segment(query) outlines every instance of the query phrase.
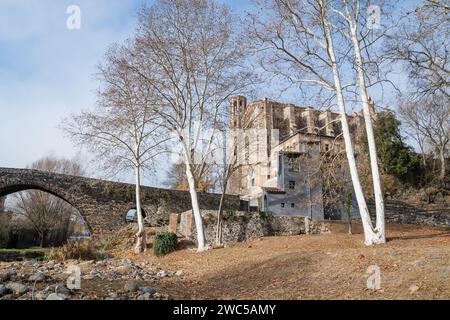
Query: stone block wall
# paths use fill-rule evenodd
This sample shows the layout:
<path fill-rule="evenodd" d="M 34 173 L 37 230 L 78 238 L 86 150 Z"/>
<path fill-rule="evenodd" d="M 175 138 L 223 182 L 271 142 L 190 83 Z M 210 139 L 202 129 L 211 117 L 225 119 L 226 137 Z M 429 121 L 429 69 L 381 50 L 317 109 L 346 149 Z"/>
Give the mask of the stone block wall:
<path fill-rule="evenodd" d="M 305 234 L 322 234 L 330 232 L 330 228 L 329 224 L 325 221 L 319 220 L 309 220 L 309 226 L 305 225 L 308 218 L 297 216 L 274 216 L 269 218 L 263 223 L 264 227 L 264 236 L 283 236 Z"/>
<path fill-rule="evenodd" d="M 126 225 L 125 217 L 128 210 L 135 208 L 135 186 L 130 184 L 45 172 L 36 170 L 0 168 L 0 198 L 15 192 L 31 189 L 35 189 L 50 193 L 66 201 L 77 209 L 86 221 L 93 236 L 113 234 Z M 148 187 L 142 187 L 141 196 L 143 208 L 151 225 L 159 225 L 168 223 L 170 213 L 177 213 L 185 211 L 192 207 L 189 192 Z M 198 193 L 198 200 L 201 209 L 213 209 L 218 208 L 220 201 L 220 194 Z M 238 196 L 228 195 L 225 199 L 224 207 L 233 210 L 238 210 L 240 206 L 240 200 Z"/>
<path fill-rule="evenodd" d="M 310 220 L 309 229 L 305 226 L 305 218 L 293 216 L 274 216 L 266 217 L 262 216 L 258 213 L 251 213 L 239 211 L 235 211 L 231 214 L 225 213 L 223 223 L 223 243 L 233 243 L 246 241 L 263 237 L 264 236 L 273 236 L 296 235 L 309 233 L 314 234 L 329 233 L 329 223 L 324 221 Z M 178 228 L 178 234 L 191 241 L 196 242 L 197 237 L 194 219 L 193 215 L 191 211 L 187 211 L 181 214 L 180 221 Z M 217 210 L 204 210 L 202 213 L 205 229 L 205 237 L 207 243 L 214 243 L 217 227 Z"/>
<path fill-rule="evenodd" d="M 385 206 L 385 219 L 387 224 L 388 223 L 409 224 L 426 226 L 437 227 L 450 227 L 450 207 L 446 206 L 442 206 L 441 208 L 437 208 L 429 209 L 424 207 L 408 205 L 408 204 L 398 201 L 386 201 Z M 371 201 L 367 203 L 372 217 L 375 217 L 375 203 Z"/>

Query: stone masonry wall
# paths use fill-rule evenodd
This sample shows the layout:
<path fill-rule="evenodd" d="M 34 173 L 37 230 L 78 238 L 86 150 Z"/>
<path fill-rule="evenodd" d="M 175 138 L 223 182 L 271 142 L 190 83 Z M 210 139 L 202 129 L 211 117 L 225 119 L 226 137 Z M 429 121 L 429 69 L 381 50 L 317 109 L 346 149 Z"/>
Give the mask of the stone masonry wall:
<path fill-rule="evenodd" d="M 66 201 L 76 208 L 85 219 L 93 235 L 111 234 L 120 228 L 126 225 L 125 216 L 129 209 L 135 208 L 135 186 L 131 184 L 113 182 L 81 177 L 50 173 L 36 170 L 0 168 L 0 197 L 13 193 L 29 189 L 36 189 L 48 192 Z M 151 224 L 166 223 L 169 219 L 170 213 L 178 213 L 191 209 L 191 202 L 189 192 L 146 187 L 142 187 L 142 192 L 141 196 L 144 210 Z M 214 194 L 198 193 L 199 202 L 201 209 L 213 209 L 218 208 L 220 200 L 220 194 Z M 225 200 L 225 207 L 229 209 L 238 210 L 240 206 L 240 200 L 238 196 L 227 196 Z"/>
<path fill-rule="evenodd" d="M 386 223 L 410 224 L 437 227 L 450 227 L 450 206 L 444 206 L 441 208 L 437 208 L 429 209 L 422 207 L 409 205 L 399 201 L 386 201 L 385 206 L 385 217 Z M 371 216 L 375 216 L 375 203 L 371 200 L 368 205 Z"/>
<path fill-rule="evenodd" d="M 236 211 L 231 215 L 225 213 L 223 223 L 223 243 L 235 243 L 260 238 L 264 236 L 272 236 L 295 235 L 310 233 L 314 234 L 329 233 L 329 225 L 326 221 L 309 220 L 309 233 L 305 225 L 305 217 L 285 216 L 276 216 L 264 217 L 257 213 L 249 213 L 240 211 Z M 178 234 L 194 242 L 197 240 L 196 229 L 192 212 L 191 210 L 181 214 L 178 230 Z M 217 226 L 217 210 L 203 210 L 202 214 L 205 227 L 205 237 L 207 243 L 214 243 Z"/>

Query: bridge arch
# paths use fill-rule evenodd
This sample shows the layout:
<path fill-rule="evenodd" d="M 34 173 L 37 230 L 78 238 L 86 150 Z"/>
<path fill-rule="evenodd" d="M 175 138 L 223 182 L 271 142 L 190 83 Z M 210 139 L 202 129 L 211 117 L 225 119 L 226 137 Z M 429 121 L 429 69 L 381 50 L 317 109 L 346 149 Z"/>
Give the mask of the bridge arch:
<path fill-rule="evenodd" d="M 126 214 L 130 208 L 135 208 L 135 185 L 89 178 L 52 173 L 37 170 L 6 168 L 0 168 L 0 197 L 9 194 L 30 189 L 35 189 L 47 192 L 67 202 L 79 211 L 89 228 L 93 237 L 101 237 L 116 234 L 119 229 L 126 226 Z M 161 220 L 168 221 L 170 214 L 183 212 L 191 209 L 191 201 L 189 192 L 164 189 L 143 186 L 141 190 L 142 208 L 146 212 L 151 224 Z M 220 202 L 220 194 L 199 193 L 199 203 L 201 209 L 217 209 Z M 238 196 L 227 196 L 225 200 L 225 209 L 236 210 L 240 209 L 240 200 Z"/>
<path fill-rule="evenodd" d="M 71 195 L 51 187 L 47 185 L 32 183 L 26 183 L 22 182 L 15 184 L 0 184 L 0 198 L 16 193 L 31 190 L 38 190 L 52 195 L 64 201 L 77 210 L 79 214 L 83 217 L 85 223 L 90 233 L 92 234 L 92 229 L 89 223 L 84 214 L 82 209 L 78 208 L 76 204 L 76 199 Z"/>

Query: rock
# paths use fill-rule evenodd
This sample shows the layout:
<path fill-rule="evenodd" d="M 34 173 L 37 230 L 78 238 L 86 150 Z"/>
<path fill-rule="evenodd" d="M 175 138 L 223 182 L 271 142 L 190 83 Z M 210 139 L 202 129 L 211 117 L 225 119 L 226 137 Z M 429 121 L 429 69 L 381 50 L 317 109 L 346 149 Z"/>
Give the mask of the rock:
<path fill-rule="evenodd" d="M 165 271 L 162 270 L 157 273 L 157 277 L 163 278 L 164 277 L 168 276 L 168 273 Z"/>
<path fill-rule="evenodd" d="M 0 284 L 0 297 L 1 297 L 9 293 L 9 289 L 5 287 L 7 286 Z"/>
<path fill-rule="evenodd" d="M 66 295 L 59 293 L 52 293 L 47 296 L 46 300 L 68 300 L 68 297 Z"/>
<path fill-rule="evenodd" d="M 49 286 L 45 289 L 45 291 L 54 293 L 66 295 L 66 296 L 70 295 L 70 291 L 66 286 L 65 284 L 59 283 L 57 284 L 53 284 Z"/>
<path fill-rule="evenodd" d="M 121 265 L 123 266 L 119 266 L 115 268 L 115 270 L 116 272 L 124 274 L 125 273 L 130 273 L 132 270 L 132 266 L 130 265 Z"/>
<path fill-rule="evenodd" d="M 0 300 L 14 300 L 15 298 L 13 294 L 7 294 L 2 297 L 0 297 Z"/>
<path fill-rule="evenodd" d="M 151 300 L 151 299 L 153 295 L 148 293 L 145 293 L 141 295 L 136 299 L 139 300 Z"/>
<path fill-rule="evenodd" d="M 152 287 L 147 286 L 145 287 L 141 290 L 145 293 L 143 294 L 147 294 L 154 295 L 156 293 L 156 289 Z"/>
<path fill-rule="evenodd" d="M 28 292 L 28 288 L 24 285 L 20 283 L 13 282 L 9 282 L 11 283 L 6 284 L 6 288 L 10 290 L 15 294 L 18 295 L 22 295 Z"/>
<path fill-rule="evenodd" d="M 58 284 L 55 289 L 55 293 L 65 295 L 67 296 L 70 295 L 70 291 L 66 286 L 65 284 Z"/>
<path fill-rule="evenodd" d="M 46 300 L 46 299 L 49 295 L 49 293 L 48 292 L 43 290 L 44 291 L 39 291 L 34 295 L 34 299 L 39 300 Z"/>
<path fill-rule="evenodd" d="M 35 274 L 30 276 L 28 280 L 30 282 L 41 282 L 45 280 L 45 275 L 43 273 L 39 272 Z"/>
<path fill-rule="evenodd" d="M 183 276 L 184 275 L 183 271 L 180 270 L 176 272 L 175 275 L 176 276 Z"/>
<path fill-rule="evenodd" d="M 54 268 L 55 264 L 55 261 L 53 260 L 51 260 L 47 262 L 46 265 L 47 268 Z"/>
<path fill-rule="evenodd" d="M 418 286 L 414 284 L 415 285 L 411 285 L 409 288 L 410 293 L 414 293 L 419 290 L 419 287 Z"/>
<path fill-rule="evenodd" d="M 139 289 L 139 287 L 137 283 L 133 281 L 130 281 L 126 282 L 124 286 L 124 290 L 130 292 L 137 292 Z"/>
<path fill-rule="evenodd" d="M 5 282 L 11 280 L 13 278 L 17 277 L 17 272 L 14 270 L 9 270 L 5 272 L 0 274 L 0 282 Z"/>

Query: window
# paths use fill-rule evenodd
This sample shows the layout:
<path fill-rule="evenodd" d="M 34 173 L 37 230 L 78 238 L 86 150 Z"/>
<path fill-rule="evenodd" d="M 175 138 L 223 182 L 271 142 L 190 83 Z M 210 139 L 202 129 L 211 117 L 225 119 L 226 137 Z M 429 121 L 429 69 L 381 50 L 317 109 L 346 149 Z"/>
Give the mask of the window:
<path fill-rule="evenodd" d="M 280 177 L 282 170 L 282 157 L 283 156 L 279 155 L 278 160 L 278 174 Z"/>
<path fill-rule="evenodd" d="M 291 208 L 294 208 L 295 207 L 295 203 L 291 203 Z"/>
<path fill-rule="evenodd" d="M 253 177 L 251 180 L 251 186 L 253 187 L 255 184 L 255 180 Z"/>
<path fill-rule="evenodd" d="M 289 181 L 289 188 L 290 190 L 294 190 L 295 188 L 295 181 Z"/>
<path fill-rule="evenodd" d="M 270 179 L 271 177 L 271 175 L 267 175 L 267 179 Z"/>
<path fill-rule="evenodd" d="M 285 202 L 281 203 L 281 208 L 284 208 L 285 207 L 285 203 L 283 203 Z"/>
<path fill-rule="evenodd" d="M 304 152 L 302 153 L 306 152 L 306 144 L 305 143 L 301 143 L 300 146 L 300 152 Z"/>
<path fill-rule="evenodd" d="M 299 172 L 300 164 L 300 157 L 297 155 L 289 155 L 288 158 L 288 167 L 290 172 Z"/>
<path fill-rule="evenodd" d="M 249 145 L 250 145 L 249 141 L 249 137 L 247 135 L 245 138 L 245 160 L 248 161 L 249 159 Z"/>

